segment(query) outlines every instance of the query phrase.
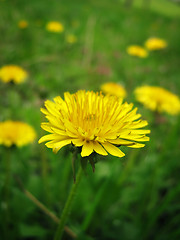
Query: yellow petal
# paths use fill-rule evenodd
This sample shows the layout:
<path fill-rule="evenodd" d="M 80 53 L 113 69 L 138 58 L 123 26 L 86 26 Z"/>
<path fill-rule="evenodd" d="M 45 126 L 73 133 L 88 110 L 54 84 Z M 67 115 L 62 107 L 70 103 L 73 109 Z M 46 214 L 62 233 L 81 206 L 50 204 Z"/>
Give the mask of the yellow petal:
<path fill-rule="evenodd" d="M 55 140 L 53 140 L 44 144 L 49 148 L 53 148 L 54 144 L 58 142 Z"/>
<path fill-rule="evenodd" d="M 55 117 L 52 115 L 47 115 L 46 117 L 53 126 L 59 126 L 60 125 L 61 127 L 61 122 Z"/>
<path fill-rule="evenodd" d="M 64 103 L 63 99 L 59 96 L 58 96 L 54 98 L 55 103 L 56 103 L 60 105 Z"/>
<path fill-rule="evenodd" d="M 136 120 L 141 117 L 141 114 L 136 114 L 137 110 L 137 108 L 136 108 L 129 113 L 130 114 L 125 115 L 125 118 L 124 116 L 123 121 L 127 121 L 125 122 L 130 121 L 128 122 L 132 121 L 131 122 L 135 120 Z"/>
<path fill-rule="evenodd" d="M 140 121 L 133 122 L 130 126 L 131 129 L 141 128 L 147 126 L 148 124 L 148 122 L 144 120 L 138 120 Z"/>
<path fill-rule="evenodd" d="M 53 148 L 53 152 L 56 153 L 63 147 L 66 145 L 67 145 L 71 144 L 72 140 L 73 139 L 65 139 L 67 140 L 63 140 L 59 142 L 54 144 Z"/>
<path fill-rule="evenodd" d="M 75 134 L 70 131 L 67 129 L 66 130 L 66 135 L 67 135 L 72 138 L 76 138 L 77 137 L 77 133 Z"/>
<path fill-rule="evenodd" d="M 136 120 L 140 118 L 141 116 L 141 114 L 136 114 L 136 115 L 129 117 L 125 118 L 125 121 L 131 121 L 131 122 Z"/>
<path fill-rule="evenodd" d="M 53 131 L 50 124 L 48 123 L 42 123 L 41 126 L 41 128 L 48 132 L 53 133 Z"/>
<path fill-rule="evenodd" d="M 46 109 L 42 108 L 40 109 L 43 114 L 48 115 L 49 113 Z"/>
<path fill-rule="evenodd" d="M 141 148 L 145 146 L 145 144 L 136 143 L 132 145 L 127 145 L 127 147 L 136 148 Z"/>
<path fill-rule="evenodd" d="M 105 150 L 99 143 L 95 141 L 94 143 L 93 141 L 93 147 L 94 151 L 101 155 L 108 155 L 108 154 Z"/>
<path fill-rule="evenodd" d="M 125 139 L 135 141 L 149 141 L 149 137 L 145 136 L 147 135 L 132 134 L 128 133 L 130 134 L 121 134 L 120 137 L 121 139 Z"/>
<path fill-rule="evenodd" d="M 91 141 L 87 142 L 85 142 L 82 148 L 81 155 L 83 157 L 89 156 L 93 151 L 93 145 Z"/>
<path fill-rule="evenodd" d="M 128 141 L 123 139 L 117 139 L 111 140 L 113 139 L 108 139 L 108 143 L 109 142 L 116 145 L 125 145 L 126 146 L 136 144 L 132 141 Z"/>
<path fill-rule="evenodd" d="M 49 113 L 55 116 L 59 115 L 59 111 L 57 110 L 56 105 L 55 103 L 49 100 L 48 99 L 45 103 L 45 107 L 46 107 Z"/>
<path fill-rule="evenodd" d="M 130 129 L 130 126 L 129 129 L 122 129 L 120 132 L 120 136 L 126 136 L 139 135 L 139 137 L 142 137 L 140 135 L 149 134 L 150 132 L 150 130 L 142 129 L 140 129 L 136 130 L 138 129 L 133 130 L 135 129 Z"/>
<path fill-rule="evenodd" d="M 46 135 L 40 138 L 38 142 L 39 144 L 46 141 L 53 140 L 54 139 L 53 135 L 54 137 L 54 134 L 49 134 L 47 135 Z"/>
<path fill-rule="evenodd" d="M 110 143 L 106 142 L 107 143 L 102 143 L 103 147 L 112 155 L 119 157 L 122 157 L 126 155 L 121 151 L 121 150 Z"/>
<path fill-rule="evenodd" d="M 145 128 L 145 130 L 141 129 L 139 130 L 130 130 L 131 135 L 132 134 L 136 134 L 134 135 L 139 134 L 144 134 L 142 135 L 146 134 L 149 134 L 150 132 L 150 130 L 146 130 Z"/>
<path fill-rule="evenodd" d="M 64 130 L 62 130 L 56 127 L 52 127 L 52 129 L 54 132 L 55 133 L 61 135 L 67 136 L 66 131 Z"/>
<path fill-rule="evenodd" d="M 74 136 L 72 137 L 77 136 L 77 131 L 74 125 L 69 121 L 65 119 L 64 122 L 64 124 L 66 128 L 68 131 L 69 132 L 73 135 Z"/>
<path fill-rule="evenodd" d="M 38 142 L 39 143 L 45 142 L 46 141 L 53 140 L 57 142 L 59 142 L 63 140 L 67 139 L 67 137 L 55 134 L 50 134 L 46 135 L 40 138 Z"/>
<path fill-rule="evenodd" d="M 84 143 L 85 142 L 79 139 L 73 139 L 72 142 L 74 145 L 78 147 L 83 145 Z"/>

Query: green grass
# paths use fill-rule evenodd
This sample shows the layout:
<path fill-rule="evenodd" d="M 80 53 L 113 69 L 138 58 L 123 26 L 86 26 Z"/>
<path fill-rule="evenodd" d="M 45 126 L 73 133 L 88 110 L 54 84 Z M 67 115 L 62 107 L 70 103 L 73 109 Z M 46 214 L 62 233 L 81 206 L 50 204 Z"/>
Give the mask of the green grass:
<path fill-rule="evenodd" d="M 157 13 L 159 13 L 165 16 L 172 17 L 180 17 L 180 9 L 179 5 L 174 3 L 173 1 L 163 0 L 155 1 L 157 0 L 151 0 L 149 4 L 151 10 Z M 143 6 L 143 1 L 137 0 L 138 1 L 134 1 L 134 5 L 138 7 L 142 7 Z M 147 2 L 145 1 L 144 1 L 145 4 Z"/>
<path fill-rule="evenodd" d="M 180 8 L 178 4 L 179 3 L 174 3 L 173 1 L 165 0 L 157 0 L 159 1 L 153 0 L 148 0 L 150 1 L 142 0 L 136 0 L 134 1 L 133 2 L 134 6 L 139 7 L 150 7 L 151 10 L 157 13 L 161 14 L 165 16 L 172 17 L 180 17 Z"/>
<path fill-rule="evenodd" d="M 179 156 L 179 137 L 180 131 L 179 116 L 162 115 L 163 121 L 158 125 L 154 123 L 154 114 L 136 102 L 133 93 L 135 87 L 146 84 L 161 86 L 179 95 L 180 91 L 179 47 L 179 7 L 169 1 L 152 1 L 151 8 L 146 9 L 139 7 L 139 1 L 135 1 L 135 6 L 127 8 L 119 1 L 57 1 L 47 0 L 43 1 L 14 1 L 6 0 L 0 2 L 0 66 L 8 64 L 16 64 L 25 68 L 29 74 L 27 81 L 20 85 L 10 85 L 0 82 L 0 122 L 9 119 L 25 121 L 36 128 L 38 138 L 45 133 L 40 128 L 40 123 L 43 119 L 40 110 L 44 101 L 59 95 L 63 96 L 64 91 L 74 92 L 79 89 L 94 90 L 99 90 L 102 83 L 111 81 L 122 83 L 128 92 L 127 102 L 132 101 L 144 118 L 148 120 L 151 131 L 151 139 L 142 150 L 122 148 L 126 155 L 123 159 L 112 157 L 99 157 L 94 174 L 88 164 L 87 172 L 80 185 L 67 225 L 78 235 L 78 239 L 87 240 L 111 240 L 120 239 L 125 240 L 148 239 L 161 240 L 180 239 L 180 233 L 179 229 L 180 219 L 179 213 L 180 209 L 179 199 L 180 195 L 179 174 L 180 167 Z M 4 193 L 4 184 L 6 176 L 6 149 L 1 145 L 0 150 L 1 161 L 0 166 L 0 230 L 3 240 L 20 239 L 46 240 L 53 238 L 57 225 L 27 198 L 16 181 L 17 177 L 21 179 L 25 188 L 29 191 L 59 217 L 73 182 L 71 163 L 71 154 L 67 148 L 63 149 L 56 155 L 36 141 L 33 145 L 24 147 L 20 149 L 13 149 L 10 153 L 10 167 L 11 175 L 8 219 Z M 135 58 L 126 54 L 126 47 L 133 44 L 143 45 L 146 39 L 152 36 L 163 38 L 168 42 L 168 47 L 164 50 L 152 53 L 145 59 Z M 45 30 L 46 23 L 52 20 L 61 21 L 65 27 L 65 32 L 61 34 L 53 34 Z M 72 33 L 77 36 L 78 42 L 70 46 L 64 39 L 67 33 Z M 17 24 L 22 18 L 29 22 L 28 29 L 18 29 Z M 65 232 L 64 239 L 71 239 Z M 5 221 L 9 221 L 7 233 Z"/>

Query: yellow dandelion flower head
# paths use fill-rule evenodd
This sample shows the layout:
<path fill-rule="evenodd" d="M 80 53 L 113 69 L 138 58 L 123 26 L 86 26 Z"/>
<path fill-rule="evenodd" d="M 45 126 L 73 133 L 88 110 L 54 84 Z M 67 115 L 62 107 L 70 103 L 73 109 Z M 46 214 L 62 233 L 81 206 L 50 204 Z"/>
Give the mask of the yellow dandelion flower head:
<path fill-rule="evenodd" d="M 26 20 L 22 20 L 18 22 L 18 27 L 22 29 L 24 29 L 28 27 L 28 22 Z"/>
<path fill-rule="evenodd" d="M 57 21 L 51 21 L 47 23 L 46 27 L 47 31 L 58 33 L 60 33 L 64 31 L 64 27 L 62 23 Z"/>
<path fill-rule="evenodd" d="M 124 87 L 117 83 L 109 82 L 107 83 L 106 83 L 102 85 L 101 84 L 101 88 L 102 92 L 106 94 L 113 95 L 115 96 L 124 98 L 127 94 L 126 93 L 126 89 L 125 91 Z"/>
<path fill-rule="evenodd" d="M 108 155 L 108 153 L 115 156 L 122 157 L 126 155 L 117 147 L 123 145 L 128 147 L 137 148 L 144 147 L 144 144 L 138 142 L 149 141 L 149 137 L 145 136 L 151 131 L 139 129 L 147 125 L 147 121 L 137 120 L 142 116 L 136 113 L 137 109 L 132 110 L 134 104 L 122 103 L 121 99 L 117 97 L 108 95 L 104 96 L 100 93 L 98 93 L 81 90 L 72 95 L 68 92 L 64 93 L 64 100 L 59 96 L 55 97 L 53 101 L 46 100 L 45 105 L 46 109 L 42 108 L 41 110 L 49 121 L 42 123 L 41 127 L 51 134 L 43 136 L 39 141 L 39 143 L 47 141 L 46 145 L 48 148 L 52 148 L 55 153 L 59 151 L 63 146 L 71 144 L 81 149 L 81 156 L 84 157 L 88 156 L 92 153 L 95 152 L 101 155 Z"/>
<path fill-rule="evenodd" d="M 73 44 L 73 43 L 77 42 L 77 37 L 76 36 L 72 34 L 68 34 L 66 37 L 66 41 L 71 44 Z"/>
<path fill-rule="evenodd" d="M 127 52 L 129 55 L 136 56 L 142 58 L 146 58 L 148 56 L 148 52 L 143 47 L 135 45 L 132 45 L 127 48 Z"/>
<path fill-rule="evenodd" d="M 15 145 L 18 147 L 20 147 L 28 144 L 33 142 L 35 140 L 36 136 L 35 130 L 29 125 L 23 122 L 15 121 L 7 120 L 9 121 L 0 122 L 0 144 L 5 146 L 10 147 L 13 145 Z"/>
<path fill-rule="evenodd" d="M 158 38 L 149 38 L 145 43 L 146 48 L 153 51 L 153 50 L 157 50 L 162 49 L 167 47 L 167 42 L 165 40 Z"/>
<path fill-rule="evenodd" d="M 18 66 L 14 65 L 7 65 L 0 68 L 0 78 L 3 82 L 8 83 L 6 82 L 10 82 L 12 81 L 17 84 L 24 82 L 28 75 L 26 71 L 22 68 Z"/>
<path fill-rule="evenodd" d="M 135 95 L 137 100 L 143 104 L 144 104 L 144 106 L 152 110 L 152 111 L 165 112 L 172 115 L 178 114 L 180 111 L 180 101 L 179 97 L 163 88 L 154 86 L 143 86 L 135 89 Z"/>

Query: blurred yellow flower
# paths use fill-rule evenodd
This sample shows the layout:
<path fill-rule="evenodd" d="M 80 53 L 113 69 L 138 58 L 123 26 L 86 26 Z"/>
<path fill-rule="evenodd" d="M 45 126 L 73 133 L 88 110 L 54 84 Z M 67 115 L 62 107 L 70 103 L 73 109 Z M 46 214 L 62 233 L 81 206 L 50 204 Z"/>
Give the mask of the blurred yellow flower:
<path fill-rule="evenodd" d="M 26 145 L 33 142 L 35 140 L 36 136 L 35 130 L 29 125 L 25 123 L 17 121 L 13 121 L 9 120 L 8 121 L 0 122 L 0 143 L 1 145 L 5 145 L 7 147 L 12 147 L 10 146 L 15 145 L 18 147 L 22 147 L 20 146 Z"/>
<path fill-rule="evenodd" d="M 73 44 L 73 43 L 77 42 L 77 37 L 76 36 L 72 34 L 68 34 L 66 37 L 66 41 L 71 44 Z"/>
<path fill-rule="evenodd" d="M 18 22 L 18 27 L 22 29 L 23 29 L 28 27 L 28 22 L 26 20 L 22 20 Z"/>
<path fill-rule="evenodd" d="M 64 100 L 58 95 L 53 101 L 46 100 L 45 105 L 46 109 L 42 108 L 41 110 L 46 116 L 49 122 L 42 123 L 41 127 L 50 134 L 44 136 L 38 141 L 41 143 L 47 141 L 46 145 L 48 148 L 52 148 L 55 153 L 59 151 L 63 146 L 72 144 L 80 149 L 82 158 L 88 156 L 92 153 L 95 152 L 101 155 L 108 155 L 108 153 L 115 156 L 122 157 L 125 155 L 118 147 L 122 145 L 127 147 L 138 148 L 144 147 L 144 144 L 138 142 L 150 141 L 146 134 L 150 133 L 150 130 L 138 129 L 148 125 L 147 121 L 138 120 L 141 116 L 140 114 L 136 114 L 137 108 L 132 111 L 133 105 L 126 103 L 122 104 L 122 100 L 114 96 L 110 96 L 108 95 L 104 96 L 100 93 L 98 93 L 81 90 L 72 95 L 68 92 L 64 93 Z"/>
<path fill-rule="evenodd" d="M 107 83 L 106 83 L 102 85 L 101 84 L 101 89 L 103 93 L 113 95 L 115 96 L 124 98 L 127 95 L 125 90 L 124 87 L 117 83 L 109 82 Z"/>
<path fill-rule="evenodd" d="M 167 47 L 167 42 L 165 40 L 158 38 L 149 38 L 145 43 L 146 48 L 150 50 L 157 50 L 162 49 Z"/>
<path fill-rule="evenodd" d="M 160 87 L 152 86 L 143 86 L 135 89 L 135 95 L 137 100 L 153 111 L 164 112 L 165 112 L 172 115 L 178 114 L 180 111 L 180 101 L 179 97 L 172 93 Z"/>
<path fill-rule="evenodd" d="M 133 45 L 131 47 L 130 45 L 127 49 L 127 53 L 130 55 L 135 56 L 142 58 L 146 58 L 148 55 L 148 51 L 147 53 L 146 49 L 142 48 L 141 46 Z"/>
<path fill-rule="evenodd" d="M 63 24 L 57 21 L 51 21 L 47 23 L 46 28 L 48 31 L 53 32 L 60 33 L 64 31 L 64 27 Z"/>
<path fill-rule="evenodd" d="M 28 75 L 26 71 L 20 67 L 15 65 L 7 65 L 0 68 L 0 78 L 3 82 L 8 83 L 6 82 L 10 82 L 12 81 L 17 84 L 24 82 Z"/>

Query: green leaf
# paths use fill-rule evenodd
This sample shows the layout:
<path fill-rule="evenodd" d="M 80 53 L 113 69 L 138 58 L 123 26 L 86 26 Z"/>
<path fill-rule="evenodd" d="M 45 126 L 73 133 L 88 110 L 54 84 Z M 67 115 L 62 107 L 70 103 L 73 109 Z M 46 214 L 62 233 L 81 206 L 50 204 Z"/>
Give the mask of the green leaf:
<path fill-rule="evenodd" d="M 40 226 L 36 225 L 30 225 L 24 224 L 20 224 L 20 232 L 23 238 L 24 237 L 44 237 L 47 232 L 47 231 Z"/>

